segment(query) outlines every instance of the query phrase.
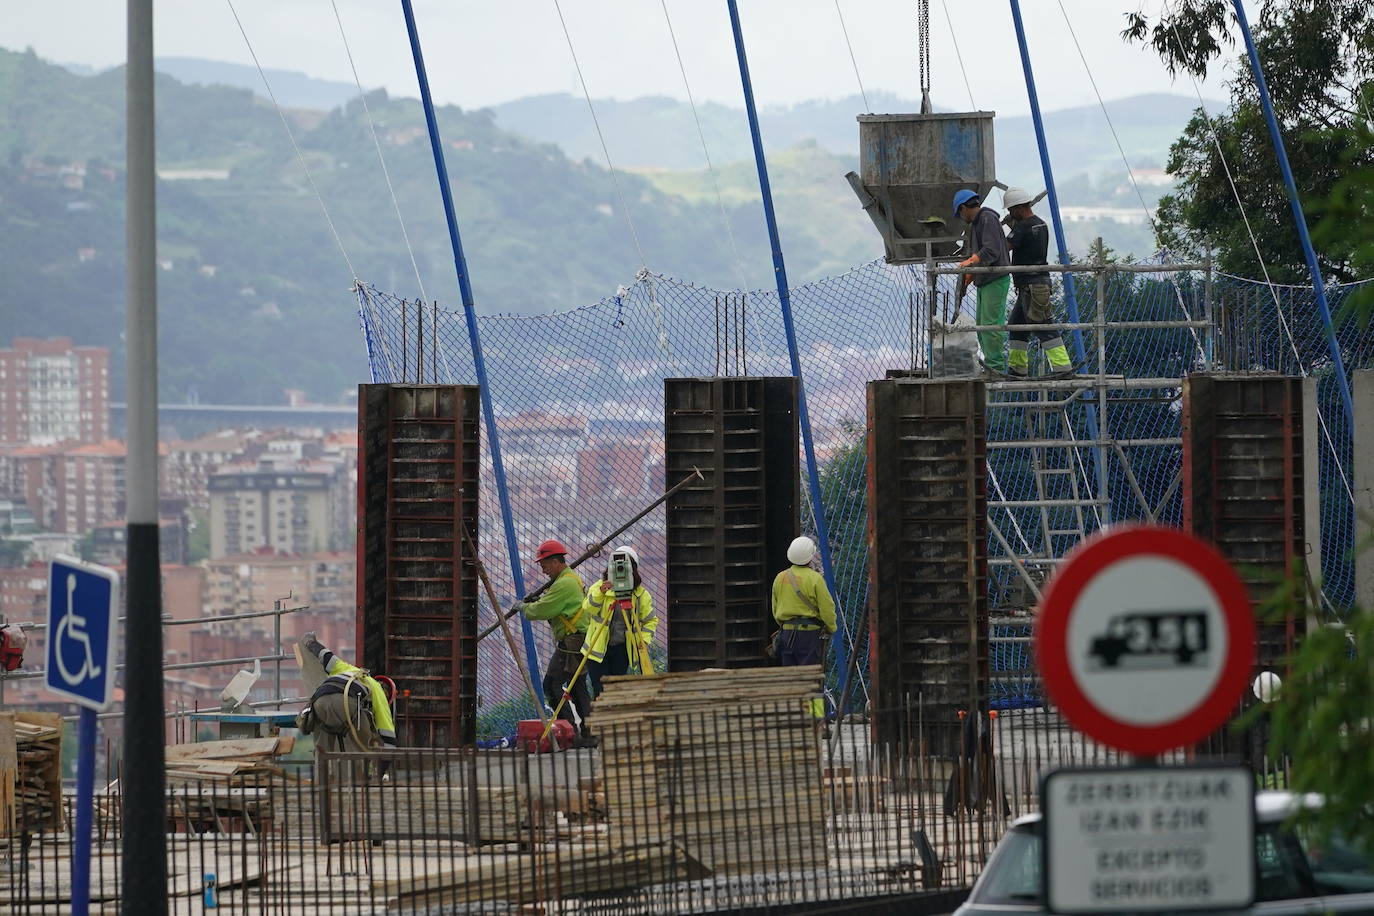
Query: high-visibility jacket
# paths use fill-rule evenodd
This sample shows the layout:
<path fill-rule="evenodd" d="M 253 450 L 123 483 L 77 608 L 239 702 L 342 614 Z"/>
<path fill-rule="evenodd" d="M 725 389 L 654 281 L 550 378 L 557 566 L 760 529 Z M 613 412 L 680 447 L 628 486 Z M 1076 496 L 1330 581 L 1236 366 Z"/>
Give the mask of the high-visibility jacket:
<path fill-rule="evenodd" d="M 788 629 L 824 629 L 829 633 L 835 633 L 837 625 L 834 600 L 829 592 L 822 574 L 809 567 L 793 565 L 775 578 L 772 590 L 772 611 L 775 621 L 782 627 Z M 800 621 L 805 618 L 820 621 L 820 625 L 798 622 L 789 625 L 789 621 Z"/>
<path fill-rule="evenodd" d="M 318 697 L 334 693 L 344 693 L 346 688 L 352 696 L 369 699 L 374 724 L 385 745 L 395 747 L 397 743 L 394 719 L 385 687 L 363 669 L 344 661 L 316 640 L 310 640 L 304 645 L 318 658 L 328 677 L 316 690 L 311 699 L 312 704 Z"/>
<path fill-rule="evenodd" d="M 588 591 L 582 608 L 589 614 L 590 622 L 582 651 L 589 661 L 600 662 L 604 659 L 614 630 L 621 643 L 629 643 L 630 633 L 620 631 L 624 623 L 621 619 L 621 611 L 617 606 L 616 597 L 610 583 L 599 579 Z M 658 622 L 650 593 L 642 585 L 636 587 L 632 594 L 633 607 L 628 612 L 638 623 L 642 645 L 647 647 L 651 644 Z"/>
<path fill-rule="evenodd" d="M 555 640 L 560 640 L 573 633 L 586 633 L 589 622 L 589 614 L 584 608 L 584 583 L 572 568 L 565 568 L 554 581 L 536 601 L 524 603 L 524 615 L 532 620 L 546 620 L 550 622 Z"/>

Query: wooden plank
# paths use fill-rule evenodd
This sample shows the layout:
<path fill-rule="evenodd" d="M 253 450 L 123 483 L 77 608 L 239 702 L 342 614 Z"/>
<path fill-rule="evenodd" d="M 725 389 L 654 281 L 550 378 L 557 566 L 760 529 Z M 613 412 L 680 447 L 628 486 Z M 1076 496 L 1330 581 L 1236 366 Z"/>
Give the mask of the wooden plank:
<path fill-rule="evenodd" d="M 208 741 L 171 745 L 166 748 L 166 758 L 169 764 L 175 762 L 211 758 L 242 758 L 278 756 L 291 753 L 294 745 L 294 737 L 282 736 L 263 738 Z"/>

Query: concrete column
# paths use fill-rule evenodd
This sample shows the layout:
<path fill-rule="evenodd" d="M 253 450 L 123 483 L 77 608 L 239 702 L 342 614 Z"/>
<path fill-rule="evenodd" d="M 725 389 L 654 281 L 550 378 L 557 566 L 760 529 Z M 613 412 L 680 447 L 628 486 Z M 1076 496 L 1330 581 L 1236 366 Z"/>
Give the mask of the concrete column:
<path fill-rule="evenodd" d="M 1374 524 L 1374 370 L 1355 370 L 1353 374 L 1354 427 L 1353 432 L 1353 481 L 1355 507 L 1355 600 L 1360 607 L 1374 610 L 1374 549 L 1358 550 L 1360 545 L 1369 541 Z"/>

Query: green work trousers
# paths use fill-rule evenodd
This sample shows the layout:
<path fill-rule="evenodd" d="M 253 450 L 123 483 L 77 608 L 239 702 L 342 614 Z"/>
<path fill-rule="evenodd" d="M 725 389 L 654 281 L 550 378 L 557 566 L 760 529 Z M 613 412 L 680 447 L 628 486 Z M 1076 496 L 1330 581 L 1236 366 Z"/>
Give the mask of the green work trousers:
<path fill-rule="evenodd" d="M 1010 283 L 1010 275 L 1005 275 L 976 288 L 977 298 L 976 321 L 978 325 L 1006 325 L 1006 306 Z M 1007 369 L 1007 360 L 1005 352 L 1008 335 L 1006 330 L 982 331 L 977 334 L 985 365 L 998 372 L 1005 373 Z"/>

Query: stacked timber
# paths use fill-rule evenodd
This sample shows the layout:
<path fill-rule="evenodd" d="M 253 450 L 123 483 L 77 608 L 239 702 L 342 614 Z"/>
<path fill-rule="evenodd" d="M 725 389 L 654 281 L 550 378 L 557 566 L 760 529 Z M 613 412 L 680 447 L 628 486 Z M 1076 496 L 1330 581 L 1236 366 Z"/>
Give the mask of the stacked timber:
<path fill-rule="evenodd" d="M 0 712 L 0 827 L 6 834 L 57 831 L 63 829 L 62 792 L 60 765 L 63 720 L 58 714 L 37 712 Z"/>
<path fill-rule="evenodd" d="M 668 880 L 698 880 L 708 876 L 708 872 L 683 851 L 665 843 L 619 850 L 612 861 L 597 846 L 573 847 L 541 851 L 534 854 L 486 854 L 449 860 L 439 867 L 416 874 L 373 880 L 373 892 L 387 898 L 391 908 L 410 912 L 429 907 L 450 908 L 453 904 L 497 900 L 533 907 L 542 901 L 618 893 Z"/>
<path fill-rule="evenodd" d="M 607 678 L 605 691 L 594 705 L 592 720 L 600 735 L 612 848 L 668 842 L 717 875 L 769 872 L 826 865 L 824 786 L 816 722 L 810 715 L 809 701 L 821 694 L 823 673 L 819 666 L 806 667 L 710 670 L 637 678 Z"/>
<path fill-rule="evenodd" d="M 166 775 L 169 783 L 197 781 L 252 782 L 255 778 L 280 777 L 284 771 L 273 761 L 278 757 L 290 754 L 294 746 L 294 736 L 208 741 L 171 745 L 166 748 Z"/>

